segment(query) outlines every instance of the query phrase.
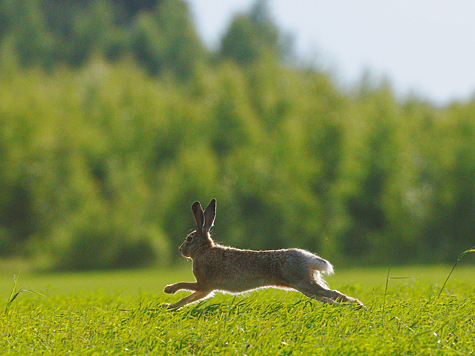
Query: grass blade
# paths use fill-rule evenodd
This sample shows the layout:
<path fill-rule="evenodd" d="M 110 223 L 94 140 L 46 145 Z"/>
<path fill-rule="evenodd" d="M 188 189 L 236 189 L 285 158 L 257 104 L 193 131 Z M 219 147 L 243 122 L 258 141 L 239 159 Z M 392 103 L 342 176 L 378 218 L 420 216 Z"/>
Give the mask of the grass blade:
<path fill-rule="evenodd" d="M 5 315 L 7 315 L 11 305 L 16 298 L 23 292 L 25 292 L 39 295 L 46 298 L 46 296 L 38 292 L 30 290 L 25 289 L 21 289 L 17 292 L 15 292 L 16 290 L 17 285 L 19 277 L 19 276 L 14 275 L 14 284 L 8 300 L 4 311 Z"/>
<path fill-rule="evenodd" d="M 456 262 L 452 268 L 449 274 L 444 282 L 442 287 L 438 294 L 437 299 L 439 299 L 441 294 L 447 283 L 455 268 L 464 256 L 469 253 L 475 252 L 475 246 L 474 246 L 470 249 L 465 251 L 461 254 L 458 257 Z"/>
<path fill-rule="evenodd" d="M 11 304 L 16 298 L 18 296 L 19 292 L 15 293 L 18 281 L 18 276 L 14 274 L 14 282 L 13 287 L 7 302 L 5 309 L 5 314 L 9 313 L 8 312 L 8 310 Z"/>
<path fill-rule="evenodd" d="M 384 325 L 385 311 L 385 302 L 387 293 L 388 285 L 390 277 L 389 278 L 391 267 L 392 266 L 389 266 L 386 279 L 384 294 L 383 298 L 382 313 L 382 325 Z"/>

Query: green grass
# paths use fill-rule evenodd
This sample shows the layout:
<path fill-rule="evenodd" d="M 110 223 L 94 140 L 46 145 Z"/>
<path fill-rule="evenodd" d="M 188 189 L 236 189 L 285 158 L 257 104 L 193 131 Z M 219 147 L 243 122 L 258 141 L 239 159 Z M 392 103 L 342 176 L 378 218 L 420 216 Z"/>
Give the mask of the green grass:
<path fill-rule="evenodd" d="M 23 354 L 86 355 L 200 354 L 205 355 L 305 355 L 320 354 L 343 355 L 467 355 L 475 352 L 475 289 L 474 266 L 460 265 L 454 271 L 439 298 L 438 294 L 452 266 L 392 268 L 388 273 L 388 268 L 373 268 L 339 271 L 328 280 L 331 287 L 358 298 L 366 304 L 367 310 L 357 311 L 350 307 L 334 307 L 311 300 L 298 293 L 272 289 L 265 289 L 240 295 L 216 293 L 214 297 L 173 312 L 160 307 L 163 303 L 176 301 L 188 292 L 180 292 L 172 296 L 166 295 L 161 291 L 166 284 L 184 280 L 193 280 L 188 264 L 186 269 L 54 274 L 20 273 L 15 293 L 24 288 L 44 295 L 22 292 L 10 303 L 14 283 L 13 274 L 3 272 L 0 276 L 0 296 L 3 300 L 0 311 L 0 354 L 13 355 Z"/>

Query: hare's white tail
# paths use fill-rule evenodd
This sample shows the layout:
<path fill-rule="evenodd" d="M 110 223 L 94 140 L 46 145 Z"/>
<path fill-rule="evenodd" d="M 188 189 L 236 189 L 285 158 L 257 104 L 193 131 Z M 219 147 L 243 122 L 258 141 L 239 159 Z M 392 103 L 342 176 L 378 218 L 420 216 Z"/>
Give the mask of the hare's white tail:
<path fill-rule="evenodd" d="M 315 257 L 312 261 L 312 268 L 323 273 L 330 275 L 334 273 L 334 270 L 332 264 L 326 260 L 316 256 Z"/>
<path fill-rule="evenodd" d="M 303 255 L 309 266 L 312 271 L 313 269 L 313 275 L 316 281 L 323 286 L 327 288 L 327 284 L 322 277 L 321 274 L 324 273 L 329 275 L 334 273 L 333 267 L 331 263 L 324 259 L 307 251 L 303 250 L 299 250 Z"/>
<path fill-rule="evenodd" d="M 334 273 L 333 267 L 331 263 L 328 261 L 320 257 L 309 252 L 304 250 L 300 250 L 304 255 L 311 269 L 320 272 L 330 275 Z"/>
<path fill-rule="evenodd" d="M 310 266 L 313 270 L 313 275 L 315 279 L 322 287 L 327 288 L 328 288 L 328 286 L 326 282 L 323 278 L 321 274 L 324 273 L 330 275 L 334 273 L 333 267 L 331 263 L 324 259 L 310 253 L 311 257 L 309 259 L 310 262 Z"/>

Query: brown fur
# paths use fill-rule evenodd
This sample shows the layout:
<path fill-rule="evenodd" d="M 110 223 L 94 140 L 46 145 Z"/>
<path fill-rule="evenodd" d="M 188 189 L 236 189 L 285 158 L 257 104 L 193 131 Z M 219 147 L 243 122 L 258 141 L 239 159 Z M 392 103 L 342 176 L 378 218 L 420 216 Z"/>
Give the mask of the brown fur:
<path fill-rule="evenodd" d="M 213 291 L 218 290 L 238 293 L 262 287 L 280 287 L 298 290 L 308 297 L 333 304 L 338 302 L 353 303 L 360 307 L 364 306 L 361 302 L 337 291 L 328 289 L 319 273 L 333 273 L 333 267 L 329 262 L 307 251 L 299 249 L 292 249 L 257 251 L 237 249 L 216 244 L 211 238 L 209 230 L 213 226 L 216 212 L 216 202 L 214 198 L 203 213 L 200 202 L 195 202 L 192 207 L 196 230 L 189 234 L 180 247 L 181 254 L 193 260 L 193 273 L 197 282 L 182 282 L 166 286 L 165 293 L 173 293 L 184 288 L 195 292 L 175 303 L 167 306 L 172 309 L 179 308 L 188 303 L 196 301 L 207 296 Z"/>

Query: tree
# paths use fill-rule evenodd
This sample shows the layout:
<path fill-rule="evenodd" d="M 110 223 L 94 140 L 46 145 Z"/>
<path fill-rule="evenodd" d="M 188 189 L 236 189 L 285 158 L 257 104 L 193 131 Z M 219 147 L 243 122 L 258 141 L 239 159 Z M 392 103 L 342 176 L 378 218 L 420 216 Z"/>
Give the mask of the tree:
<path fill-rule="evenodd" d="M 194 28 L 187 4 L 182 0 L 140 0 L 136 1 L 124 0 L 19 0 L 15 2 L 8 0 L 1 0 L 0 5 L 0 45 L 11 40 L 22 67 L 39 66 L 50 69 L 55 66 L 66 64 L 71 67 L 79 67 L 85 65 L 91 58 L 104 57 L 113 62 L 123 57 L 134 57 L 152 74 L 159 74 L 165 71 L 171 72 L 181 78 L 188 77 L 196 63 L 206 58 L 206 52 Z"/>
<path fill-rule="evenodd" d="M 235 16 L 228 30 L 222 39 L 219 53 L 221 57 L 232 59 L 241 65 L 248 65 L 258 60 L 269 57 L 276 59 L 282 59 L 291 52 L 291 42 L 290 37 L 282 34 L 271 18 L 267 0 L 257 0 L 248 14 L 239 14 Z"/>

